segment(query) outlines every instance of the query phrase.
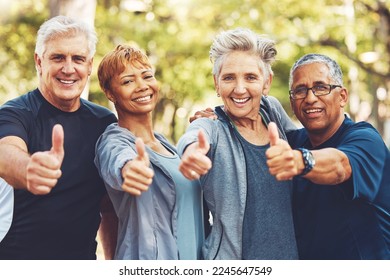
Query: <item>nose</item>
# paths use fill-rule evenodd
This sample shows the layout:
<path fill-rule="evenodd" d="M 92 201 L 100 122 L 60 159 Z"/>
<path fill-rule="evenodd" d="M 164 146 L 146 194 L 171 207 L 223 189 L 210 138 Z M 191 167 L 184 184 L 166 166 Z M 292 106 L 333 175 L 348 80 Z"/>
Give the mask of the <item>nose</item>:
<path fill-rule="evenodd" d="M 66 74 L 70 74 L 74 72 L 75 72 L 75 67 L 74 69 L 73 63 L 71 59 L 66 59 L 61 70 L 62 72 Z"/>
<path fill-rule="evenodd" d="M 243 81 L 237 80 L 237 82 L 235 86 L 234 91 L 235 93 L 242 94 L 246 92 L 246 90 L 245 83 Z"/>
<path fill-rule="evenodd" d="M 318 98 L 317 97 L 314 93 L 312 89 L 308 89 L 308 90 L 307 94 L 305 98 L 305 102 L 309 103 L 313 103 L 313 102 L 317 101 Z"/>
<path fill-rule="evenodd" d="M 140 78 L 136 79 L 137 92 L 138 91 L 143 91 L 147 89 L 148 87 L 148 85 L 146 83 L 143 78 Z"/>

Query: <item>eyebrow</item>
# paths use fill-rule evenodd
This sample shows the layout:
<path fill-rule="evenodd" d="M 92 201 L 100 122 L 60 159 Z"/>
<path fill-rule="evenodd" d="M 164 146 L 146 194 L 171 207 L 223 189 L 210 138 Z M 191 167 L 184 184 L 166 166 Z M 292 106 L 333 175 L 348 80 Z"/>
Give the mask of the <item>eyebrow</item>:
<path fill-rule="evenodd" d="M 133 74 L 129 74 L 127 75 L 121 76 L 120 79 L 128 78 L 132 78 L 136 76 Z M 142 71 L 141 74 L 141 75 L 146 73 L 149 72 L 153 73 L 152 69 L 146 69 Z"/>
<path fill-rule="evenodd" d="M 327 84 L 327 82 L 322 81 L 318 80 L 320 81 L 316 81 L 312 84 L 314 85 L 325 84 Z M 294 88 L 303 87 L 307 87 L 307 85 L 302 83 L 300 84 L 299 84 Z"/>
<path fill-rule="evenodd" d="M 126 78 L 130 78 L 136 76 L 133 74 L 127 74 L 129 75 L 125 75 L 120 77 L 121 79 Z"/>
<path fill-rule="evenodd" d="M 47 57 L 58 57 L 56 56 L 65 57 L 69 55 L 62 53 L 52 53 L 47 55 L 49 56 Z M 87 55 L 83 54 L 72 54 L 71 57 L 74 58 L 76 57 L 87 58 Z"/>
<path fill-rule="evenodd" d="M 255 72 L 251 72 L 253 71 L 249 72 L 244 72 L 243 75 L 246 76 L 250 75 L 255 76 L 262 76 L 260 71 L 260 74 Z M 229 76 L 234 75 L 232 76 L 237 76 L 237 73 L 235 72 L 228 72 L 224 73 L 221 73 L 222 78 L 224 76 Z"/>

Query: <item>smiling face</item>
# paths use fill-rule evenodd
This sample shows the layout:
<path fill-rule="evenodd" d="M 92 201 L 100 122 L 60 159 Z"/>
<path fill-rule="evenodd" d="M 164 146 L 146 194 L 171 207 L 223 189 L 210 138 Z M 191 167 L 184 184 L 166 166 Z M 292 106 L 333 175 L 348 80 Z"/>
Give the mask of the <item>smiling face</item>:
<path fill-rule="evenodd" d="M 80 97 L 87 83 L 89 75 L 91 74 L 93 59 L 88 57 L 89 52 L 87 38 L 82 34 L 68 34 L 68 36 L 56 37 L 46 43 L 45 51 L 41 58 L 35 53 L 35 61 L 40 81 L 39 88 L 44 97 L 53 105 L 58 108 L 65 111 L 74 111 L 78 109 L 80 105 Z"/>
<path fill-rule="evenodd" d="M 135 65 L 128 63 L 126 66 L 124 71 L 118 75 L 114 76 L 111 82 L 110 88 L 106 93 L 108 98 L 113 102 L 118 113 L 118 117 L 141 115 L 151 113 L 157 104 L 159 89 L 157 80 L 156 80 L 152 69 L 140 63 L 135 63 Z"/>
<path fill-rule="evenodd" d="M 346 89 L 342 87 L 333 89 L 330 94 L 316 97 L 310 89 L 305 99 L 294 100 L 290 99 L 292 108 L 296 116 L 302 124 L 308 131 L 310 139 L 317 144 L 319 144 L 327 140 L 335 133 L 342 123 L 344 119 L 344 106 L 346 105 L 348 98 L 348 93 Z M 327 65 L 322 63 L 312 63 L 303 65 L 297 68 L 293 74 L 292 86 L 290 87 L 293 89 L 300 87 L 305 87 L 310 88 L 315 85 L 326 84 L 334 84 L 334 83 L 329 74 L 329 69 Z"/>
<path fill-rule="evenodd" d="M 261 70 L 258 57 L 247 52 L 240 51 L 236 51 L 227 55 L 222 63 L 221 70 L 218 76 L 214 76 L 214 80 L 217 93 L 220 95 L 224 103 L 225 109 L 230 116 L 237 119 L 245 119 L 254 120 L 258 118 L 261 98 L 264 93 L 265 96 L 269 92 L 272 76 L 265 77 Z"/>

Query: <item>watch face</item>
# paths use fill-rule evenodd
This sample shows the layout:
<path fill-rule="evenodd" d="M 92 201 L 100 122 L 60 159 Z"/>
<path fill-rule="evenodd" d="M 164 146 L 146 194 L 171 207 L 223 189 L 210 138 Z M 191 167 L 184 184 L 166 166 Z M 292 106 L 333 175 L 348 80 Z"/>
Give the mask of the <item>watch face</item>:
<path fill-rule="evenodd" d="M 315 162 L 315 160 L 311 152 L 309 150 L 307 157 L 307 158 L 309 165 L 313 166 L 312 167 L 313 169 Z"/>
<path fill-rule="evenodd" d="M 303 171 L 301 175 L 300 173 L 301 176 L 305 175 L 312 170 L 315 164 L 315 160 L 311 152 L 308 150 L 304 148 L 297 149 L 301 151 L 304 164 L 304 166 L 305 166 Z"/>

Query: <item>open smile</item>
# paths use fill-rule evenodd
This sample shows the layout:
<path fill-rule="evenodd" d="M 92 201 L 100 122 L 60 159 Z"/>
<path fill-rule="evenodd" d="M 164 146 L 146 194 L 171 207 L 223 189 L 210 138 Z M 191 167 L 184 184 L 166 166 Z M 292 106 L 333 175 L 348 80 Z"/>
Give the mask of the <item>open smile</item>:
<path fill-rule="evenodd" d="M 152 93 L 151 95 L 149 95 L 141 97 L 134 99 L 132 100 L 135 102 L 147 102 L 151 100 L 153 95 Z"/>
<path fill-rule="evenodd" d="M 68 85 L 72 85 L 72 84 L 76 83 L 77 80 L 69 80 L 57 79 L 60 83 Z"/>
<path fill-rule="evenodd" d="M 302 111 L 309 117 L 314 118 L 319 116 L 324 110 L 320 108 L 312 108 L 308 109 Z"/>
<path fill-rule="evenodd" d="M 240 104 L 243 104 L 250 100 L 250 97 L 246 97 L 248 98 L 230 98 L 234 101 L 233 102 Z"/>

